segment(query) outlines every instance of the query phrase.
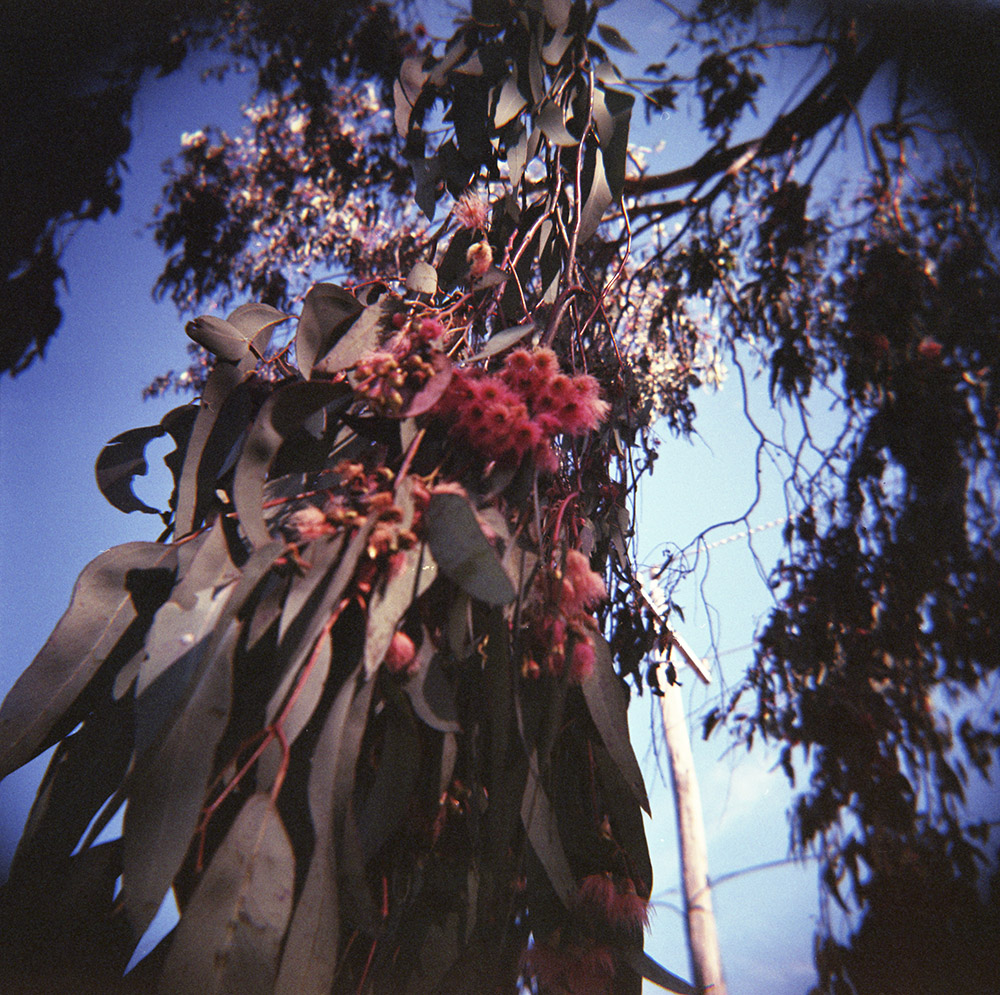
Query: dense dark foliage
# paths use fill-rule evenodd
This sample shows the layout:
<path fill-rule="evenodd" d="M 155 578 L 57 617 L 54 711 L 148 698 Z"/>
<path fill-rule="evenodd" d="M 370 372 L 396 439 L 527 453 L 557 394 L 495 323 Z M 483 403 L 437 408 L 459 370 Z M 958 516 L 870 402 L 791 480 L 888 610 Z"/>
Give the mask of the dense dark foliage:
<path fill-rule="evenodd" d="M 24 965 L 38 963 L 31 935 L 62 930 L 68 966 L 99 945 L 109 956 L 93 970 L 116 975 L 168 887 L 182 905 L 181 925 L 131 980 L 165 990 L 356 991 L 513 991 L 518 980 L 539 992 L 637 991 L 641 973 L 679 991 L 686 986 L 643 957 L 639 940 L 652 881 L 639 810 L 646 800 L 624 727 L 626 679 L 641 690 L 648 655 L 668 640 L 639 585 L 630 542 L 632 496 L 654 457 L 657 418 L 682 435 L 697 427 L 693 388 L 735 369 L 743 387 L 757 373 L 788 424 L 779 439 L 758 428 L 759 454 L 787 468 L 787 547 L 773 574 L 775 601 L 744 683 L 706 717 L 746 742 L 774 742 L 788 778 L 806 781 L 793 812 L 793 849 L 818 856 L 825 895 L 850 914 L 846 929 L 825 918 L 817 940 L 818 992 L 995 992 L 990 967 L 998 936 L 995 813 L 972 805 L 996 758 L 1000 515 L 1000 270 L 996 259 L 995 140 L 982 121 L 997 87 L 975 74 L 996 53 L 998 17 L 991 7 L 955 7 L 949 26 L 968 59 L 938 41 L 942 20 L 929 5 L 778 4 L 716 0 L 676 14 L 676 48 L 629 80 L 612 63 L 632 50 L 613 8 L 565 0 L 477 0 L 444 46 L 416 27 L 407 49 L 388 11 L 372 6 L 345 39 L 262 1 L 227 29 L 232 53 L 260 65 L 261 97 L 243 134 L 193 133 L 174 166 L 155 228 L 169 258 L 156 290 L 189 310 L 250 295 L 262 302 L 190 323 L 197 362 L 150 388 L 198 387 L 202 402 L 113 440 L 97 462 L 100 488 L 121 510 L 144 510 L 130 489 L 149 439 L 170 434 L 175 485 L 161 542 L 113 550 L 87 569 L 65 620 L 0 711 L 6 770 L 59 742 L 2 903 Z M 663 173 L 650 173 L 627 141 L 639 108 L 670 140 L 671 110 L 688 104 L 698 112 L 705 145 Z M 701 539 L 657 569 L 668 613 Z M 100 826 L 125 802 L 123 840 L 75 849 L 95 813 Z M 771 78 L 803 67 L 777 114 L 757 119 Z M 842 145 L 868 167 L 853 191 L 841 189 Z M 78 791 L 97 744 L 115 759 Z M 50 880 L 67 882 L 66 901 L 35 909 Z M 270 333 L 298 310 L 295 336 Z M 392 81 L 379 98 L 368 74 Z"/>

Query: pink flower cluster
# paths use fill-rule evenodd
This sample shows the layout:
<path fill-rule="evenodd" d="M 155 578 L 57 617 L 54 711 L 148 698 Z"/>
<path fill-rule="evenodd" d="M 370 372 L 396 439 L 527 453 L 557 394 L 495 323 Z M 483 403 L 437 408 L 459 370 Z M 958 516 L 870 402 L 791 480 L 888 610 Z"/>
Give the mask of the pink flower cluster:
<path fill-rule="evenodd" d="M 531 453 L 541 468 L 553 471 L 558 468 L 558 458 L 550 442 L 557 434 L 580 435 L 597 428 L 607 415 L 610 405 L 600 398 L 597 380 L 588 375 L 566 375 L 560 371 L 557 357 L 551 349 L 543 348 L 534 350 L 518 349 L 509 354 L 499 374 L 486 374 L 474 369 L 457 371 L 438 408 L 441 412 L 454 418 L 453 434 L 469 444 L 482 455 L 494 459 L 511 456 L 518 460 Z"/>
<path fill-rule="evenodd" d="M 541 571 L 536 582 L 535 592 L 538 597 L 528 609 L 530 644 L 533 654 L 525 665 L 525 676 L 537 676 L 541 670 L 538 661 L 543 660 L 549 672 L 555 676 L 562 676 L 567 670 L 570 681 L 581 683 L 592 673 L 595 661 L 594 635 L 598 632 L 598 623 L 589 611 L 608 596 L 602 577 L 590 569 L 588 558 L 576 549 L 567 551 L 562 570 Z"/>
<path fill-rule="evenodd" d="M 626 941 L 636 941 L 648 925 L 648 902 L 637 894 L 633 880 L 627 878 L 615 879 L 609 872 L 587 875 L 580 884 L 576 898 L 576 912 L 589 927 L 599 935 L 605 935 L 610 931 Z"/>

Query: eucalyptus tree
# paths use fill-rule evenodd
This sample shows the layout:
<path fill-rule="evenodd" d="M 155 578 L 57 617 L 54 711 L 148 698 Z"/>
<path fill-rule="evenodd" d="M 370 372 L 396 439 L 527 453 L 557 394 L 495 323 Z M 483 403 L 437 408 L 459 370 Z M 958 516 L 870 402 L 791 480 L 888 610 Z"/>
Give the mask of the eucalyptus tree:
<path fill-rule="evenodd" d="M 282 78 L 235 137 L 208 129 L 187 135 L 155 225 L 169 258 L 157 289 L 191 312 L 210 301 L 235 308 L 189 321 L 196 362 L 150 386 L 197 388 L 201 400 L 114 439 L 97 459 L 98 485 L 117 508 L 154 513 L 130 489 L 150 439 L 171 437 L 174 485 L 159 542 L 117 546 L 85 569 L 64 619 L 0 710 L 4 772 L 57 745 L 2 897 L 7 936 L 26 974 L 46 963 L 57 978 L 81 969 L 111 985 L 169 890 L 182 912 L 175 930 L 121 984 L 164 991 L 637 992 L 643 976 L 677 992 L 691 987 L 641 952 L 652 876 L 640 815 L 648 803 L 624 719 L 629 698 L 669 647 L 673 595 L 704 541 L 676 551 L 656 570 L 666 601 L 656 604 L 639 579 L 632 542 L 635 489 L 657 456 L 656 423 L 684 436 L 698 427 L 692 389 L 734 369 L 742 388 L 759 372 L 772 405 L 799 428 L 772 439 L 759 425 L 757 455 L 786 469 L 787 547 L 772 576 L 776 600 L 745 681 L 705 722 L 778 744 L 787 777 L 809 779 L 793 810 L 793 848 L 818 856 L 827 897 L 857 915 L 839 942 L 826 919 L 816 946 L 821 991 L 991 991 L 990 958 L 999 930 L 995 890 L 984 899 L 993 824 L 963 803 L 969 780 L 991 773 L 1000 718 L 983 693 L 996 685 L 999 301 L 991 153 L 966 92 L 950 90 L 896 18 L 836 4 L 802 10 L 735 0 L 674 12 L 673 49 L 636 76 L 614 65 L 633 51 L 619 7 L 564 0 L 477 0 L 440 44 L 414 21 L 386 100 L 358 77 L 334 87 L 336 46 L 316 60 L 316 89 Z M 647 170 L 630 140 L 641 110 L 669 141 L 676 106 L 696 106 L 705 146 L 661 174 Z M 769 71 L 808 66 L 780 110 L 760 121 Z M 848 141 L 865 167 L 853 194 L 838 193 L 830 175 Z M 995 18 L 986 10 L 965 29 L 972 64 Z M 829 443 L 814 429 L 817 406 L 834 410 L 840 428 Z M 122 838 L 94 842 L 124 805 Z"/>

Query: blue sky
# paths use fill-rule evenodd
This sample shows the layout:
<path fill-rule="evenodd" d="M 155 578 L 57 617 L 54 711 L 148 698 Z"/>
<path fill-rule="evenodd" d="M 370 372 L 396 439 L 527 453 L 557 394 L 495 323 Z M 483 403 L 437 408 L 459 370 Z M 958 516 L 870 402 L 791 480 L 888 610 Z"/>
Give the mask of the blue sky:
<path fill-rule="evenodd" d="M 67 605 L 74 580 L 87 562 L 108 546 L 158 535 L 158 518 L 121 514 L 104 501 L 94 483 L 93 462 L 107 439 L 131 427 L 155 423 L 184 397 L 142 402 L 141 390 L 156 374 L 186 365 L 184 325 L 171 303 L 154 304 L 149 291 L 164 262 L 147 228 L 163 178 L 161 164 L 178 150 L 181 134 L 211 122 L 233 127 L 250 81 L 233 77 L 225 84 L 197 82 L 197 65 L 171 78 L 149 81 L 137 99 L 122 211 L 97 225 L 81 225 L 63 257 L 69 284 L 61 299 L 65 320 L 46 357 L 17 379 L 0 385 L 0 697 L 34 656 Z M 732 749 L 723 735 L 701 743 L 698 716 L 736 682 L 750 658 L 753 628 L 767 611 L 770 595 L 742 539 L 714 549 L 709 574 L 679 591 L 687 618 L 680 631 L 698 653 L 708 653 L 712 640 L 703 599 L 711 604 L 722 671 L 710 689 L 681 672 L 695 742 L 713 877 L 787 857 L 789 792 L 773 756 Z M 700 438 L 691 443 L 665 436 L 654 478 L 641 491 L 638 548 L 640 561 L 655 564 L 665 543 L 684 544 L 707 525 L 743 514 L 753 492 L 753 437 L 742 418 L 739 383 L 731 376 L 720 393 L 698 395 Z M 812 980 L 811 939 L 817 907 L 814 867 L 791 864 L 725 880 L 713 893 L 730 995 L 803 995 Z M 654 817 L 647 827 L 656 876 L 657 906 L 647 944 L 651 955 L 676 973 L 689 975 L 677 889 L 679 876 L 674 815 L 668 782 L 658 772 L 649 729 L 659 715 L 648 693 L 632 709 L 633 732 L 649 785 Z M 43 765 L 38 762 L 0 783 L 0 867 L 6 867 Z M 656 58 L 667 45 L 658 20 L 640 23 L 638 4 L 628 0 L 608 16 L 635 44 L 640 38 Z M 784 513 L 776 476 L 751 523 L 763 524 Z M 756 534 L 753 542 L 767 568 L 780 554 L 780 528 Z M 153 506 L 165 500 L 165 474 L 153 472 L 135 488 Z M 154 470 L 162 452 L 153 445 L 148 453 Z M 736 527 L 711 536 L 716 541 L 740 530 Z"/>

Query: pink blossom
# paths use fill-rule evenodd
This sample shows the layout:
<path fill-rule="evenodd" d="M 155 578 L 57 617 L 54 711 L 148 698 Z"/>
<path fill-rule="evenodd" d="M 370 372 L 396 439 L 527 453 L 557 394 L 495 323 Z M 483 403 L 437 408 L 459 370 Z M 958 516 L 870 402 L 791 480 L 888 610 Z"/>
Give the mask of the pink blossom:
<path fill-rule="evenodd" d="M 564 581 L 569 584 L 569 597 L 564 600 L 563 610 L 572 613 L 579 610 L 593 607 L 607 598 L 607 591 L 602 577 L 590 569 L 588 558 L 578 550 L 570 549 L 566 554 L 563 570 Z"/>
<path fill-rule="evenodd" d="M 307 505 L 290 516 L 288 524 L 302 541 L 310 541 L 324 535 L 332 533 L 334 529 L 322 510 L 312 505 Z"/>
<path fill-rule="evenodd" d="M 454 216 L 459 225 L 466 229 L 485 232 L 487 227 L 489 206 L 485 198 L 478 191 L 468 190 L 461 195 L 456 202 L 453 211 Z"/>
<path fill-rule="evenodd" d="M 577 683 L 582 683 L 592 674 L 596 658 L 593 643 L 588 639 L 581 639 L 574 643 L 570 666 L 570 679 Z"/>

